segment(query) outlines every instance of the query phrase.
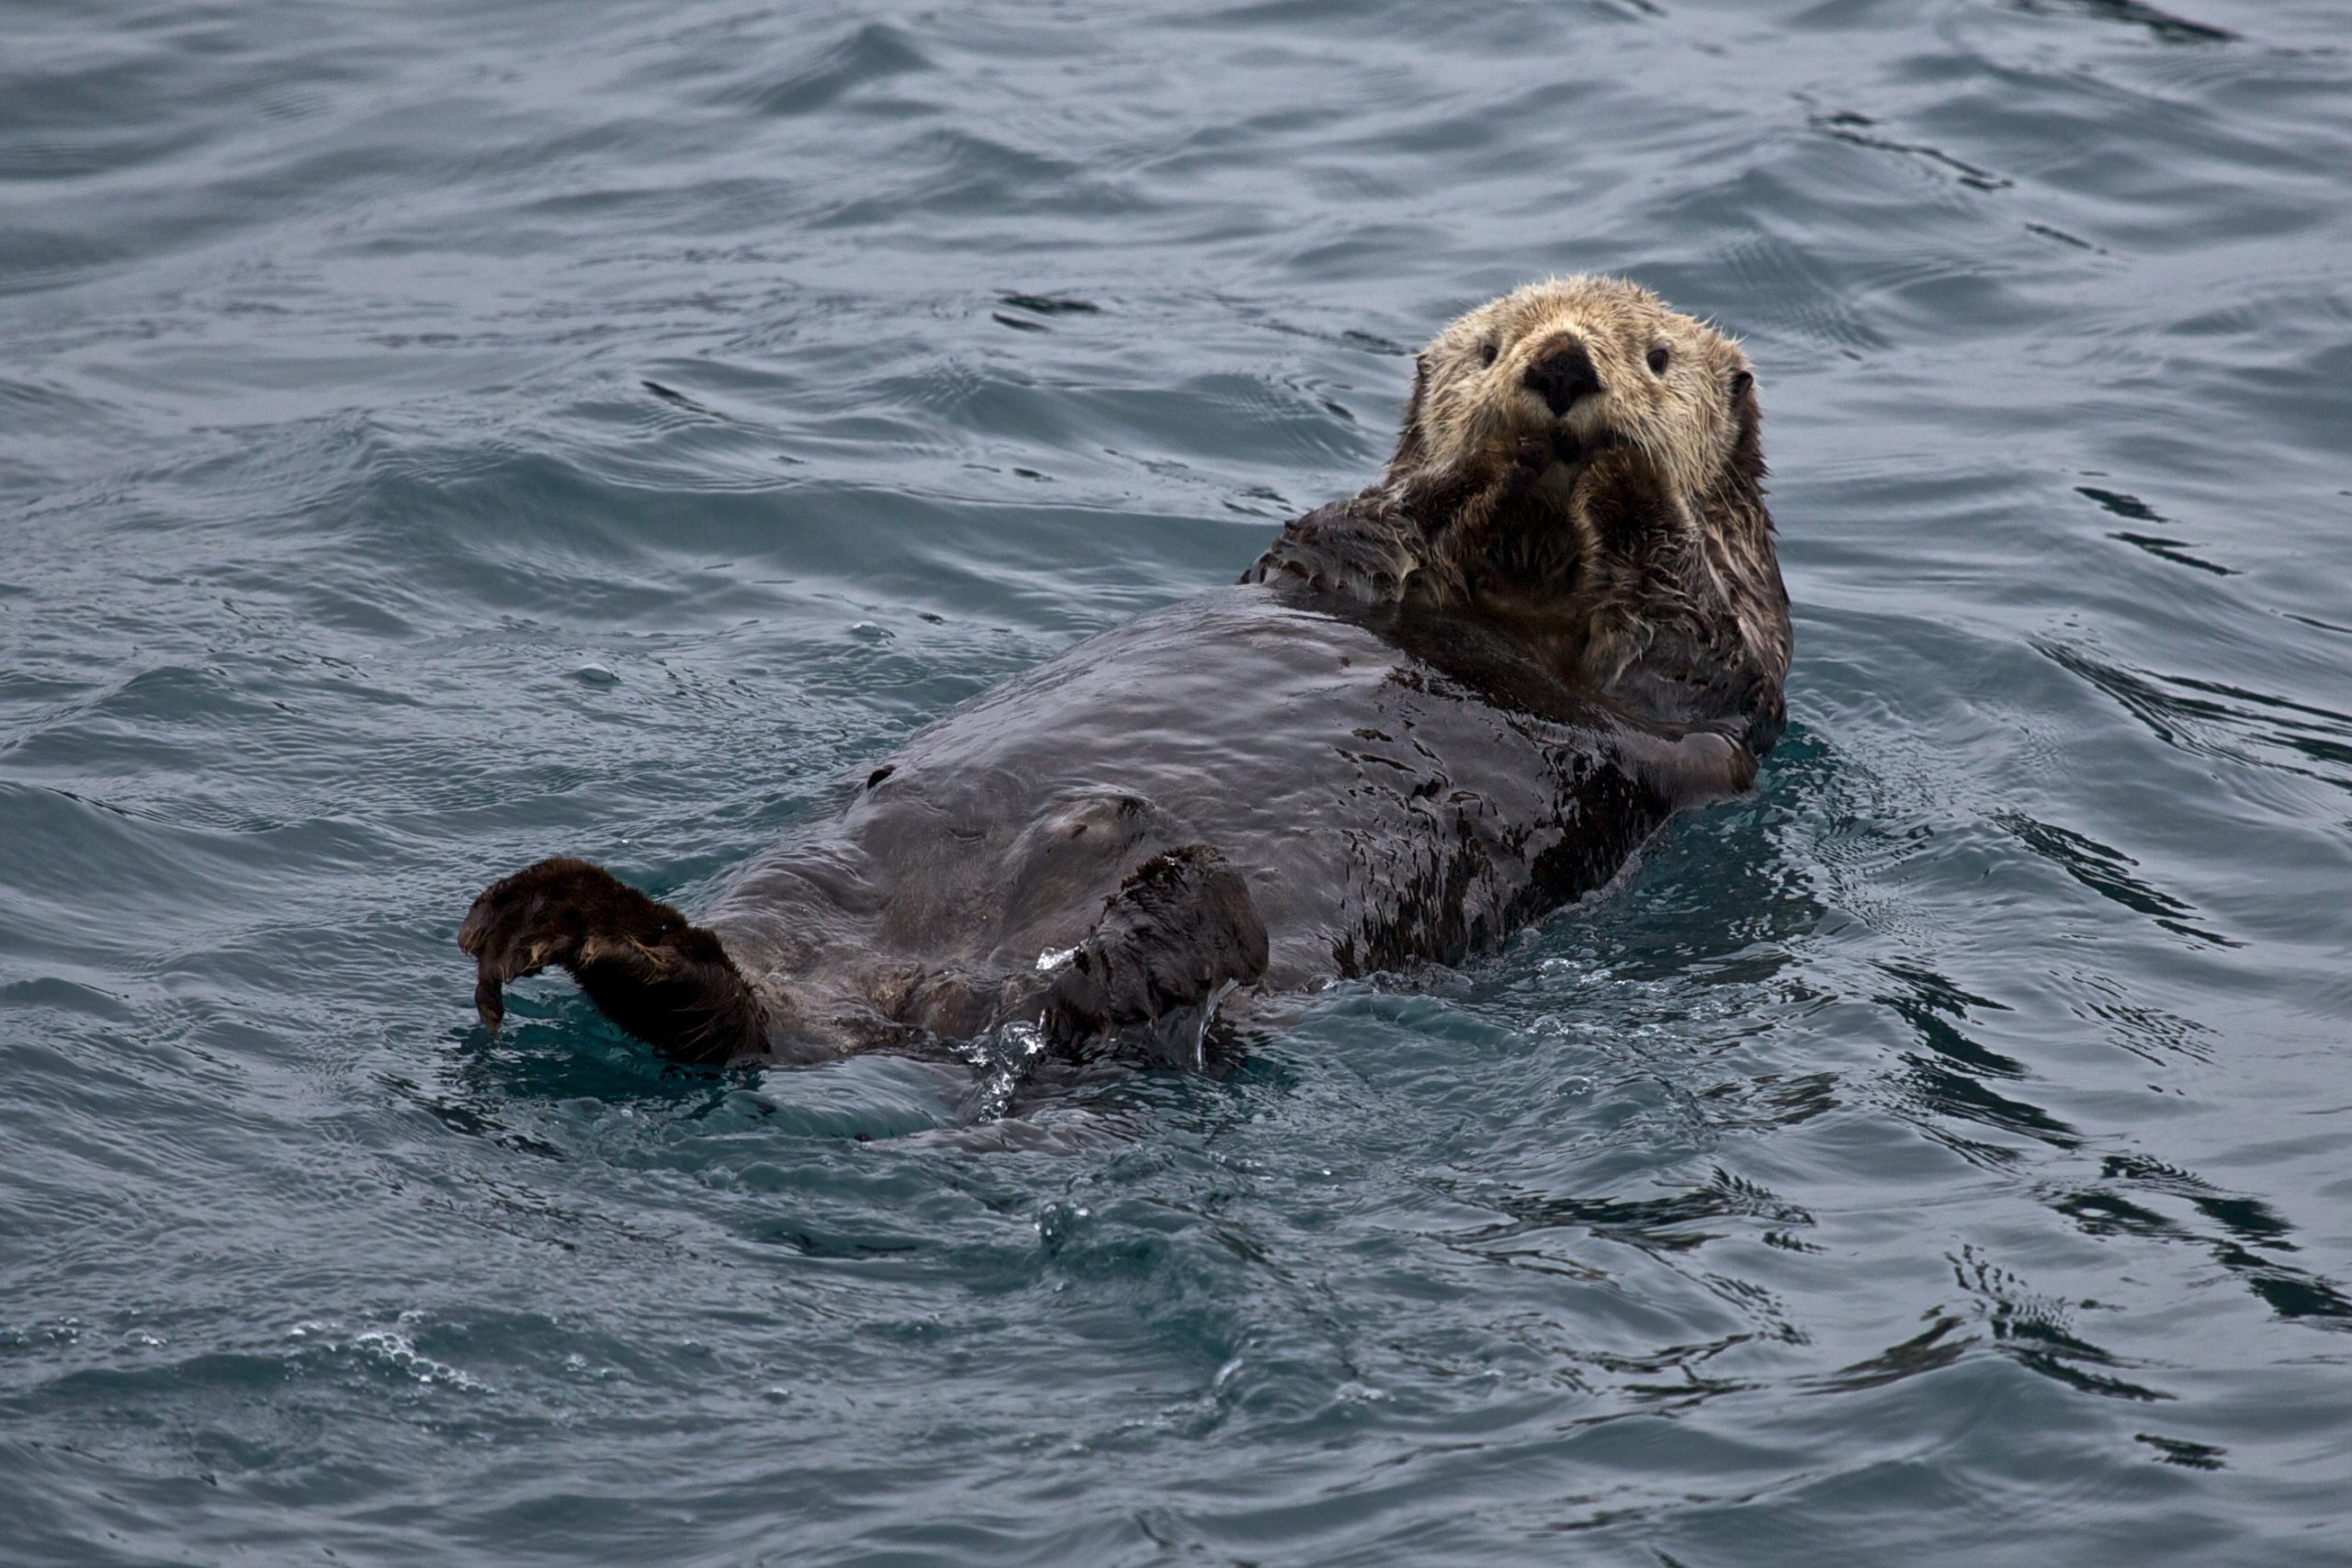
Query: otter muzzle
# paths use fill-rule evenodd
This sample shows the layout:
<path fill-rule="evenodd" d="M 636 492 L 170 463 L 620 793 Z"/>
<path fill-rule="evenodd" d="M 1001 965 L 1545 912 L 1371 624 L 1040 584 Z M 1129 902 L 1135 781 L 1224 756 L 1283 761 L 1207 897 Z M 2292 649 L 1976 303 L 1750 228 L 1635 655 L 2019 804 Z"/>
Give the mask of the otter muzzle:
<path fill-rule="evenodd" d="M 1579 400 L 1606 390 L 1584 344 L 1570 339 L 1547 346 L 1527 367 L 1521 377 L 1522 385 L 1540 395 L 1555 417 L 1566 415 Z"/>

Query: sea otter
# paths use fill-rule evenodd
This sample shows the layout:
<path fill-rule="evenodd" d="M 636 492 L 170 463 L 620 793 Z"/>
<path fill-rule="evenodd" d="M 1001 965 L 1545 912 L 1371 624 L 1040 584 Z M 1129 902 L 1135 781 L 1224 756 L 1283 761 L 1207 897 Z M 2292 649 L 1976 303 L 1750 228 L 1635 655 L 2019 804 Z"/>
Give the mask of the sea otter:
<path fill-rule="evenodd" d="M 1455 963 L 1608 881 L 1674 809 L 1742 792 L 1780 731 L 1792 628 L 1766 504 L 1754 375 L 1736 344 L 1631 282 L 1580 276 L 1526 286 L 1453 321 L 1420 355 L 1398 445 L 1376 484 L 1295 520 L 1240 580 L 1102 633 L 948 714 L 842 791 L 837 805 L 745 866 L 695 922 L 581 859 L 548 859 L 488 886 L 464 919 L 457 940 L 477 964 L 479 1013 L 495 1030 L 505 981 L 560 965 L 620 1027 L 674 1059 L 713 1064 L 752 1055 L 802 1061 L 870 1046 L 965 1040 L 1008 1024 L 1073 1054 L 1134 1044 L 1197 1064 L 1204 1030 L 1222 1001 L 1426 962 Z"/>

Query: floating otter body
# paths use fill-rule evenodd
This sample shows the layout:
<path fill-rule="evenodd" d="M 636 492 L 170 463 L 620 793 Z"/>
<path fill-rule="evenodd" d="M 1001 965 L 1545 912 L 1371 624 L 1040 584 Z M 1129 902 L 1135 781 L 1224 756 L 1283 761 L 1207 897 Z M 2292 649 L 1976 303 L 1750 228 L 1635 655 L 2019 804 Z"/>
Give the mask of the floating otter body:
<path fill-rule="evenodd" d="M 1453 322 L 1421 355 L 1403 436 L 1380 484 L 1294 522 L 1241 581 L 1105 632 L 946 716 L 852 788 L 835 809 L 752 862 L 695 923 L 581 860 L 548 860 L 486 888 L 460 927 L 485 1023 L 498 1024 L 503 981 L 559 964 L 620 1025 L 675 1058 L 709 1063 L 759 1053 L 795 1060 L 1028 1024 L 1063 1050 L 1138 1043 L 1193 1061 L 1209 1016 L 1234 989 L 1283 990 L 1422 961 L 1456 962 L 1608 881 L 1672 810 L 1744 790 L 1781 728 L 1790 624 L 1763 502 L 1752 376 L 1736 346 L 1628 283 L 1581 277 L 1528 287 Z"/>

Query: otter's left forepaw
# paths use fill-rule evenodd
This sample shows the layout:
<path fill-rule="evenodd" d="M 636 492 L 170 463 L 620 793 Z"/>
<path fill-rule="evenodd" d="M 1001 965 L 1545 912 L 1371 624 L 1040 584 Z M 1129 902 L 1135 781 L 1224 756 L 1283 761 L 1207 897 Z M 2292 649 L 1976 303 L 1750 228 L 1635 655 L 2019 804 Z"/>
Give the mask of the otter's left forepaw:
<path fill-rule="evenodd" d="M 1759 768 L 1755 753 L 1739 739 L 1711 728 L 1695 729 L 1673 739 L 1634 730 L 1617 738 L 1618 759 L 1628 773 L 1661 795 L 1671 809 L 1734 797 L 1748 790 Z"/>

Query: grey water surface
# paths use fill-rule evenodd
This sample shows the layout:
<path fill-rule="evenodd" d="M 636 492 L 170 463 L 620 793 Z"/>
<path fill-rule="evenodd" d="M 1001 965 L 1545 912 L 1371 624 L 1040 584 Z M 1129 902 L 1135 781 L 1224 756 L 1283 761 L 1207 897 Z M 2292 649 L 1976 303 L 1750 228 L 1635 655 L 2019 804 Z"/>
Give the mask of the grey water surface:
<path fill-rule="evenodd" d="M 866 4 L 0 0 L 0 1560 L 11 1563 L 2346 1564 L 2352 1546 L 2352 15 L 2333 0 L 1962 0 Z M 1622 270 L 1741 335 L 1758 366 L 1798 639 L 1790 734 L 1750 799 L 1679 821 L 1619 887 L 1467 969 L 1342 985 L 1249 1040 L 1224 1077 L 1142 1069 L 1042 1084 L 1012 1059 L 668 1070 L 557 978 L 517 987 L 500 1038 L 476 1028 L 455 924 L 481 882 L 548 852 L 582 852 L 690 908 L 830 788 L 951 705 L 1101 627 L 1236 574 L 1286 516 L 1360 486 L 1386 454 L 1418 344 L 1448 315 L 1532 276 Z"/>

